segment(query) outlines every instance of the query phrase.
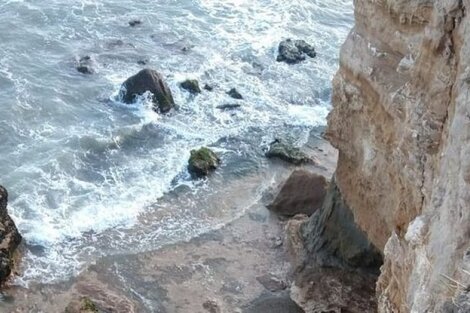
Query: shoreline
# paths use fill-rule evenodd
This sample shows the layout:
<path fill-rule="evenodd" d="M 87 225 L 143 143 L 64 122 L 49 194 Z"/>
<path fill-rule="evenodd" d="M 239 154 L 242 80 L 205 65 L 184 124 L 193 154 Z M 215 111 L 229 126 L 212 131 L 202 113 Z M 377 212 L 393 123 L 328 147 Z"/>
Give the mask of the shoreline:
<path fill-rule="evenodd" d="M 317 165 L 309 165 L 296 167 L 273 160 L 279 174 L 275 185 L 268 189 L 259 200 L 238 217 L 218 229 L 207 232 L 190 240 L 167 245 L 152 251 L 106 256 L 100 258 L 87 267 L 81 274 L 62 283 L 50 284 L 33 284 L 28 288 L 12 286 L 4 290 L 7 301 L 0 302 L 0 308 L 4 307 L 9 312 L 63 312 L 68 304 L 84 296 L 88 297 L 101 306 L 115 312 L 213 312 L 203 306 L 211 303 L 217 306 L 220 312 L 256 312 L 258 306 L 284 307 L 297 313 L 298 308 L 289 296 L 292 270 L 284 243 L 286 219 L 281 219 L 269 211 L 266 206 L 292 171 L 299 168 L 325 175 L 329 180 L 334 170 L 336 151 L 324 140 L 313 137 L 305 146 L 309 155 L 315 158 Z M 235 198 L 242 196 L 235 190 L 231 190 Z"/>

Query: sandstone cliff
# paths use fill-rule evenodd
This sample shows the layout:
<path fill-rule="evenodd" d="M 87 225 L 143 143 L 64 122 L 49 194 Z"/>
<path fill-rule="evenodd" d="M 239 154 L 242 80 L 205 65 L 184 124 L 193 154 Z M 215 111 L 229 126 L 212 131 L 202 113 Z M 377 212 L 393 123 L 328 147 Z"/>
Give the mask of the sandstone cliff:
<path fill-rule="evenodd" d="M 355 0 L 356 24 L 342 47 L 340 69 L 334 80 L 333 109 L 329 117 L 326 137 L 340 151 L 336 175 L 337 184 L 345 201 L 352 211 L 356 222 L 372 242 L 383 254 L 384 260 L 377 286 L 379 312 L 466 312 L 463 305 L 470 280 L 469 264 L 470 248 L 470 55 L 470 20 L 465 9 L 470 6 L 470 0 Z"/>

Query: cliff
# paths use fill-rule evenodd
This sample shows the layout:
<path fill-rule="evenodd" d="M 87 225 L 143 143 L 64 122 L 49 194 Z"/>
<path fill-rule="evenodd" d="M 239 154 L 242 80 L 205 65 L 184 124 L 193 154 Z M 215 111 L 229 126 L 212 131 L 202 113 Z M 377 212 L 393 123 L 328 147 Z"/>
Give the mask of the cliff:
<path fill-rule="evenodd" d="M 356 25 L 349 35 L 341 51 L 340 69 L 334 80 L 333 109 L 329 117 L 326 138 L 340 151 L 336 174 L 337 185 L 345 202 L 351 209 L 356 223 L 383 255 L 384 261 L 376 288 L 379 312 L 462 312 L 470 277 L 468 257 L 470 253 L 470 119 L 470 18 L 465 14 L 470 0 L 355 0 Z"/>

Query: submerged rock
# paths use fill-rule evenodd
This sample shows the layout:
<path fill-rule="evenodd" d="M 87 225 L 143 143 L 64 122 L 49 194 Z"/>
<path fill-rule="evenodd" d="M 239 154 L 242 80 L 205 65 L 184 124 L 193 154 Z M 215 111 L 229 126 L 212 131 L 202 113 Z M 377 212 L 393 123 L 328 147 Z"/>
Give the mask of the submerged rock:
<path fill-rule="evenodd" d="M 77 71 L 83 74 L 91 74 L 95 73 L 95 71 L 93 67 L 93 61 L 91 57 L 91 56 L 86 55 L 88 56 L 81 57 L 78 61 L 78 65 L 76 67 Z"/>
<path fill-rule="evenodd" d="M 288 64 L 295 64 L 301 62 L 305 60 L 307 56 L 312 58 L 316 57 L 316 53 L 314 47 L 310 45 L 303 40 L 296 40 L 288 39 L 281 42 L 279 46 L 278 53 L 277 62 L 284 62 Z"/>
<path fill-rule="evenodd" d="M 8 214 L 7 209 L 8 195 L 7 191 L 4 187 L 0 186 L 0 284 L 4 282 L 8 278 L 12 271 L 14 264 L 14 253 L 16 249 L 21 242 L 22 238 L 17 229 L 15 224 L 11 218 Z"/>
<path fill-rule="evenodd" d="M 231 110 L 236 109 L 241 107 L 241 105 L 239 104 L 223 104 L 218 106 L 215 108 L 222 110 Z"/>
<path fill-rule="evenodd" d="M 142 21 L 137 19 L 136 19 L 129 21 L 129 25 L 132 27 L 134 27 L 142 24 Z"/>
<path fill-rule="evenodd" d="M 202 92 L 199 86 L 199 82 L 196 80 L 190 79 L 188 79 L 181 83 L 180 82 L 180 87 L 185 90 L 186 90 L 192 94 L 197 94 Z"/>
<path fill-rule="evenodd" d="M 205 83 L 204 88 L 205 90 L 209 91 L 213 91 L 214 87 L 210 85 L 206 84 Z"/>
<path fill-rule="evenodd" d="M 81 299 L 70 302 L 66 309 L 65 308 L 65 313 L 98 313 L 100 312 L 97 307 L 96 305 L 90 298 L 86 297 L 82 297 Z"/>
<path fill-rule="evenodd" d="M 189 161 L 188 169 L 192 176 L 199 177 L 207 176 L 208 174 L 216 169 L 220 163 L 220 160 L 215 153 L 211 150 L 205 147 L 198 150 L 192 150 L 191 155 Z"/>
<path fill-rule="evenodd" d="M 228 95 L 233 98 L 236 99 L 240 100 L 244 98 L 243 97 L 237 90 L 238 89 L 232 88 L 231 90 L 227 92 Z"/>
<path fill-rule="evenodd" d="M 290 217 L 299 214 L 311 215 L 322 206 L 323 201 L 326 195 L 328 183 L 325 177 L 303 170 L 295 170 L 290 176 L 283 186 L 272 204 L 268 205 L 268 209 L 280 215 Z"/>
<path fill-rule="evenodd" d="M 134 102 L 138 96 L 140 96 L 147 92 L 153 93 L 154 111 L 164 113 L 169 112 L 175 105 L 171 91 L 167 84 L 164 81 L 162 76 L 157 71 L 149 69 L 144 69 L 135 75 L 127 79 L 123 84 L 121 88 L 120 95 L 122 101 L 129 104 Z"/>
<path fill-rule="evenodd" d="M 313 160 L 299 149 L 285 142 L 278 139 L 275 139 L 270 145 L 268 151 L 264 154 L 268 158 L 278 158 L 284 161 L 297 165 L 314 162 Z"/>

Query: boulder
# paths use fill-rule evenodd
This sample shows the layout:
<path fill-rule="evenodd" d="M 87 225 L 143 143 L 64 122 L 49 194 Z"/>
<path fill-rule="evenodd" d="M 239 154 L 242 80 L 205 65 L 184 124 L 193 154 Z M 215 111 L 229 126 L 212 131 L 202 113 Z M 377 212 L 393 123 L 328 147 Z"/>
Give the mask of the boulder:
<path fill-rule="evenodd" d="M 121 88 L 120 95 L 122 101 L 129 104 L 134 102 L 138 96 L 140 96 L 147 92 L 153 93 L 154 111 L 164 113 L 169 112 L 175 105 L 171 91 L 167 84 L 164 81 L 161 75 L 157 71 L 149 69 L 144 69 L 135 75 L 127 79 L 123 84 Z"/>
<path fill-rule="evenodd" d="M 196 80 L 190 79 L 188 79 L 181 83 L 180 82 L 180 87 L 185 90 L 186 90 L 192 94 L 198 94 L 202 92 L 199 86 L 199 82 Z"/>
<path fill-rule="evenodd" d="M 91 56 L 86 55 L 88 56 L 81 57 L 78 61 L 78 63 L 76 67 L 77 71 L 83 74 L 91 74 L 95 73 L 95 71 L 93 67 L 93 61 L 91 57 Z"/>
<path fill-rule="evenodd" d="M 243 99 L 243 96 L 234 88 L 231 89 L 231 90 L 227 92 L 228 95 L 233 98 L 239 100 Z"/>
<path fill-rule="evenodd" d="M 188 169 L 192 176 L 196 177 L 200 177 L 207 176 L 210 172 L 215 170 L 218 166 L 220 164 L 220 160 L 214 152 L 207 148 L 205 147 L 198 150 L 192 150 L 191 155 L 189 160 Z"/>
<path fill-rule="evenodd" d="M 21 242 L 22 238 L 17 229 L 15 224 L 11 218 L 8 214 L 7 209 L 8 194 L 6 189 L 0 185 L 0 284 L 8 278 L 12 271 L 14 264 L 13 256 L 16 249 Z"/>
<path fill-rule="evenodd" d="M 297 165 L 314 162 L 313 160 L 299 149 L 279 139 L 275 139 L 270 145 L 268 151 L 264 154 L 268 158 L 278 158 L 289 163 Z"/>
<path fill-rule="evenodd" d="M 279 46 L 278 53 L 277 62 L 284 62 L 288 64 L 295 64 L 301 62 L 305 60 L 307 56 L 312 58 L 316 57 L 316 53 L 314 47 L 310 45 L 303 40 L 296 40 L 288 39 L 281 42 Z"/>
<path fill-rule="evenodd" d="M 290 217 L 301 214 L 311 215 L 322 206 L 327 190 L 328 183 L 325 177 L 303 170 L 295 170 L 290 176 L 283 186 L 273 202 L 268 205 L 268 209 L 280 215 Z"/>

